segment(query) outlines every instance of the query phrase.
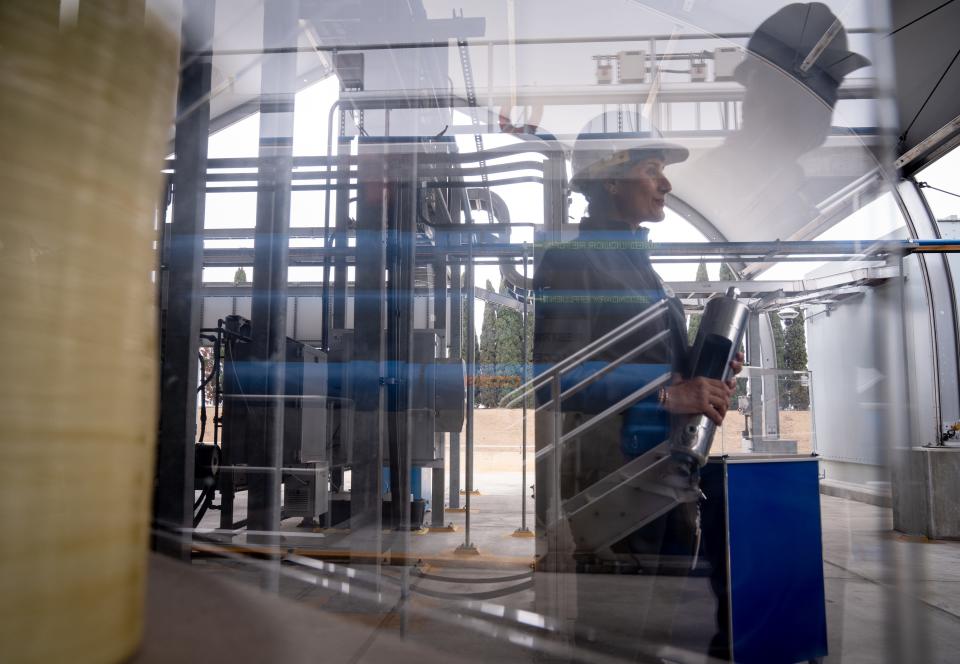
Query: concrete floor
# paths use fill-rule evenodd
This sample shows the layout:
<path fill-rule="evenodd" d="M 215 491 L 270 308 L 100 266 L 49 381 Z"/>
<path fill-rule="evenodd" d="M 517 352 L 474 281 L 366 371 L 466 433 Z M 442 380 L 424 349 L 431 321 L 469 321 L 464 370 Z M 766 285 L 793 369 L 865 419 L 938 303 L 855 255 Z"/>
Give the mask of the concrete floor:
<path fill-rule="evenodd" d="M 470 652 L 488 661 L 555 661 L 516 645 L 526 636 L 510 632 L 510 609 L 522 611 L 511 618 L 530 619 L 536 610 L 569 621 L 569 615 L 537 602 L 536 591 L 517 576 L 530 571 L 534 540 L 511 536 L 520 525 L 520 473 L 477 473 L 475 483 L 482 495 L 472 497 L 470 539 L 480 554 L 468 557 L 455 552 L 465 540 L 465 513 L 447 512 L 445 521 L 458 527 L 456 532 L 401 535 L 386 532 L 377 547 L 394 546 L 412 566 L 383 564 L 377 555 L 351 563 L 357 574 L 349 588 L 332 580 L 326 588 L 314 581 L 285 575 L 280 582 L 280 594 L 332 613 L 370 630 L 370 638 L 402 635 L 405 641 L 448 653 Z M 960 542 L 932 542 L 899 536 L 891 530 L 891 515 L 888 509 L 828 496 L 821 497 L 829 650 L 826 662 L 955 662 L 960 651 Z M 591 577 L 589 587 L 579 585 L 580 605 L 590 604 L 602 618 L 595 633 L 576 640 L 589 651 L 608 652 L 620 659 L 635 659 L 637 641 L 665 641 L 672 626 L 671 644 L 702 652 L 713 630 L 712 599 L 706 578 L 660 579 L 658 583 L 679 607 L 675 612 L 658 606 L 645 621 L 651 632 L 646 638 L 638 635 L 637 599 L 651 593 L 649 576 L 578 575 Z M 357 549 L 346 532 L 312 532 L 297 527 L 298 518 L 284 521 L 284 544 L 289 550 L 301 552 Z M 218 577 L 238 578 L 258 584 L 263 576 L 250 562 L 197 559 L 192 566 Z M 911 635 L 910 625 L 920 631 L 922 648 L 906 643 L 908 655 L 898 654 L 895 637 Z M 556 576 L 547 579 L 555 599 L 571 583 Z M 458 593 L 473 596 L 472 611 L 460 612 Z M 528 524 L 532 530 L 533 505 L 527 489 Z M 401 589 L 405 575 L 411 592 L 401 602 Z M 206 516 L 203 526 L 215 527 L 217 514 Z M 704 657 L 678 657 L 681 661 L 705 661 Z M 242 547 L 246 542 L 241 535 L 232 544 Z M 497 597 L 490 596 L 512 588 L 516 591 Z M 486 614 L 490 619 L 477 621 L 476 614 Z M 509 580 L 489 584 L 491 578 L 505 578 Z M 537 592 L 544 590 L 538 573 Z"/>

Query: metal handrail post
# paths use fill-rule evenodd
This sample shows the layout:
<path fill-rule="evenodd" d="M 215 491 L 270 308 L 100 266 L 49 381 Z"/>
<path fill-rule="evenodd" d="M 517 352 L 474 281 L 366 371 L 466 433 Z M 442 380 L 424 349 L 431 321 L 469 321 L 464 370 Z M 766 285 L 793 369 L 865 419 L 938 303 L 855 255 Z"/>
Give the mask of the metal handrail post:
<path fill-rule="evenodd" d="M 528 397 L 525 395 L 522 401 L 522 450 L 521 461 L 522 465 L 521 474 L 521 527 L 514 534 L 520 536 L 527 536 L 530 532 L 527 526 L 526 494 L 527 470 L 527 424 L 528 410 L 527 405 Z M 529 290 L 522 301 L 522 380 L 525 384 L 527 380 L 528 352 L 528 340 L 527 335 Z M 523 270 L 524 284 L 527 279 L 527 264 L 528 256 L 527 243 L 523 242 Z"/>
<path fill-rule="evenodd" d="M 457 548 L 457 552 L 470 554 L 478 553 L 470 538 L 471 524 L 471 495 L 473 491 L 473 463 L 474 421 L 476 366 L 476 355 L 475 350 L 476 340 L 475 317 L 475 267 L 473 259 L 473 232 L 468 234 L 467 297 L 467 341 L 468 375 L 466 417 L 465 510 L 465 528 L 464 543 Z"/>
<path fill-rule="evenodd" d="M 561 454 L 553 454 L 552 468 L 554 480 L 552 489 L 554 494 L 550 497 L 553 517 L 550 522 L 555 526 L 551 529 L 553 542 L 551 547 L 554 552 L 560 552 L 560 540 L 561 534 L 558 526 L 561 521 Z M 561 381 L 560 373 L 556 373 L 553 377 L 551 390 L 554 404 L 553 413 L 553 437 L 554 441 L 551 447 L 558 449 L 562 431 L 562 413 L 560 405 Z"/>

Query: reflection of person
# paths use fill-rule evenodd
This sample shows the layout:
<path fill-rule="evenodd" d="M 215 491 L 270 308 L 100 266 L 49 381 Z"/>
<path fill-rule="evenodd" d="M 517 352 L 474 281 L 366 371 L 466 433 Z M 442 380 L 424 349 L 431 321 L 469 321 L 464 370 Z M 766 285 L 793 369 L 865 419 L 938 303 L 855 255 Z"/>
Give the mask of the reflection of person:
<path fill-rule="evenodd" d="M 758 227 L 764 238 L 787 238 L 818 214 L 814 205 L 835 190 L 839 185 L 810 178 L 799 163 L 801 158 L 823 144 L 829 134 L 841 83 L 850 72 L 870 64 L 867 59 L 848 50 L 845 29 L 825 4 L 817 3 L 787 5 L 765 20 L 748 40 L 746 59 L 734 71 L 734 78 L 745 87 L 742 109 L 742 126 L 727 137 L 723 145 L 684 167 L 678 176 L 685 183 L 696 184 L 696 189 L 679 192 L 682 198 L 725 231 L 726 239 L 755 239 Z"/>
<path fill-rule="evenodd" d="M 534 284 L 537 300 L 533 359 L 539 372 L 565 359 L 660 300 L 667 299 L 669 314 L 605 350 L 582 368 L 564 377 L 563 388 L 577 383 L 604 364 L 613 362 L 656 334 L 666 331 L 664 338 L 562 403 L 562 432 L 571 431 L 583 421 L 605 410 L 649 381 L 670 371 L 673 382 L 566 445 L 560 464 L 560 499 L 568 499 L 670 437 L 670 414 L 704 414 L 720 424 L 732 395 L 732 382 L 687 377 L 688 346 L 685 317 L 681 305 L 654 271 L 647 252 L 648 230 L 640 224 L 663 221 L 665 197 L 672 187 L 663 169 L 688 157 L 685 147 L 637 134 L 596 135 L 589 128 L 579 136 L 573 155 L 573 188 L 586 196 L 589 207 L 576 240 L 546 249 L 536 270 Z M 692 556 L 696 544 L 696 502 L 681 505 L 602 552 L 541 551 L 541 555 L 574 557 L 577 570 L 624 569 L 624 559 L 638 571 L 657 573 L 665 562 L 664 553 Z M 537 467 L 537 529 L 544 533 L 550 497 L 540 490 L 552 468 L 546 463 Z M 538 425 L 538 449 L 553 441 L 542 435 Z M 732 365 L 739 372 L 741 356 Z M 550 395 L 537 394 L 542 404 Z"/>
<path fill-rule="evenodd" d="M 815 233 L 815 225 L 805 229 L 818 215 L 816 204 L 861 173 L 854 162 L 839 181 L 828 172 L 807 173 L 800 162 L 825 142 L 831 130 L 840 85 L 848 74 L 869 64 L 869 60 L 849 50 L 845 28 L 826 5 L 819 3 L 793 3 L 782 8 L 763 21 L 749 38 L 746 57 L 734 72 L 734 78 L 744 86 L 741 127 L 727 137 L 722 145 L 686 166 L 679 178 L 697 187 L 680 193 L 684 200 L 724 231 L 726 240 L 807 239 Z M 724 627 L 728 624 L 724 551 L 726 547 L 723 504 L 708 498 L 703 504 L 703 557 L 711 564 L 711 585 L 718 598 L 716 619 L 718 628 L 710 646 L 710 655 L 728 660 L 729 648 Z"/>

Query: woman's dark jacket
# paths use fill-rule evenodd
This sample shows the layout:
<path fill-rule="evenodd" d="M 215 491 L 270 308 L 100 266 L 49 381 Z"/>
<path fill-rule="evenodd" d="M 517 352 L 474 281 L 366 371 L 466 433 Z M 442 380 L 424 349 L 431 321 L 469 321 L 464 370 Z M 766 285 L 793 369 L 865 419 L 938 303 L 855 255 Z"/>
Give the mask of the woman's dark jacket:
<path fill-rule="evenodd" d="M 537 266 L 534 281 L 536 301 L 533 357 L 536 373 L 541 373 L 664 298 L 668 300 L 668 313 L 592 358 L 586 365 L 563 376 L 563 389 L 569 388 L 600 367 L 626 353 L 658 332 L 669 330 L 667 337 L 562 403 L 564 431 L 568 431 L 593 414 L 599 413 L 651 380 L 669 371 L 685 375 L 688 350 L 685 319 L 681 303 L 665 290 L 649 259 L 647 229 L 632 230 L 627 224 L 585 219 L 580 235 L 571 242 L 547 246 Z M 574 477 L 565 469 L 564 494 L 583 489 L 629 460 L 663 441 L 669 434 L 669 416 L 657 403 L 656 392 L 570 445 L 574 452 L 565 449 L 565 464 L 576 468 Z M 549 390 L 543 389 L 537 393 L 538 405 L 549 399 Z M 538 448 L 546 444 L 538 435 Z"/>

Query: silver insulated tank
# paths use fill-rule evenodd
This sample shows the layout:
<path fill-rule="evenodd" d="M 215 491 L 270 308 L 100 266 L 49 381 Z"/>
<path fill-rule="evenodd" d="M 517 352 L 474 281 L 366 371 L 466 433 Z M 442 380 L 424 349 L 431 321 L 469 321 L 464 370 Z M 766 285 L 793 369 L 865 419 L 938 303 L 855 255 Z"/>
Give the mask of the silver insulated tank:
<path fill-rule="evenodd" d="M 699 376 L 727 381 L 731 376 L 730 363 L 740 346 L 750 313 L 748 307 L 737 299 L 739 292 L 736 288 L 730 288 L 725 295 L 713 297 L 707 302 L 690 356 L 691 378 Z M 705 414 L 676 416 L 673 421 L 671 440 L 671 450 L 673 457 L 685 465 L 690 464 L 692 470 L 705 464 L 709 454 L 716 426 Z"/>

